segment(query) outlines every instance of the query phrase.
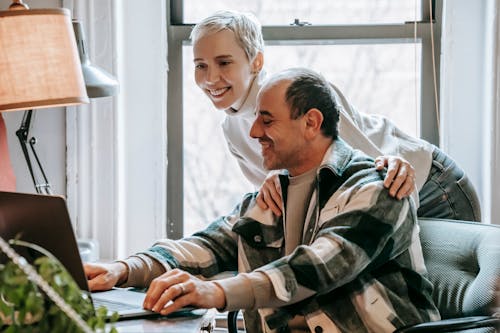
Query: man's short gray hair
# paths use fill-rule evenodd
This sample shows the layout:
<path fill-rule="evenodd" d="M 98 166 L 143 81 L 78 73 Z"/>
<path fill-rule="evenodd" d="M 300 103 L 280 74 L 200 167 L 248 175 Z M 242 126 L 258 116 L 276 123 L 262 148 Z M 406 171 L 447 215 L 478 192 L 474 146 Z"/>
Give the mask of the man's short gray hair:
<path fill-rule="evenodd" d="M 253 14 L 226 10 L 224 11 L 218 11 L 195 25 L 190 35 L 190 38 L 194 44 L 199 39 L 207 35 L 215 33 L 224 30 L 230 30 L 235 34 L 236 40 L 245 52 L 249 61 L 253 61 L 258 52 L 263 52 L 264 48 L 264 43 L 261 28 L 261 24 Z"/>

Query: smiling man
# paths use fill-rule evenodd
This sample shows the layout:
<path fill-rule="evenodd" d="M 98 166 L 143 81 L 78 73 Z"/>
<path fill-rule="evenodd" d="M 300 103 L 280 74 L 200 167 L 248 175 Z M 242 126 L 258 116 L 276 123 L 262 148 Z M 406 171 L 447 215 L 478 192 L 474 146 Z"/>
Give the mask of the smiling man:
<path fill-rule="evenodd" d="M 413 201 L 407 197 L 401 200 L 393 198 L 383 184 L 383 173 L 377 171 L 373 159 L 352 148 L 336 136 L 339 110 L 330 84 L 319 74 L 305 69 L 290 69 L 271 77 L 263 86 L 258 95 L 258 107 L 250 135 L 260 142 L 265 168 L 286 170 L 280 177 L 284 200 L 283 217 L 277 217 L 269 210 L 263 211 L 255 204 L 256 194 L 247 195 L 233 213 L 215 221 L 205 230 L 180 240 L 160 240 L 152 248 L 121 261 L 110 264 L 88 264 L 85 268 L 92 290 L 108 289 L 114 286 L 149 286 L 144 307 L 165 314 L 187 305 L 224 310 L 244 309 L 246 332 L 298 332 L 389 333 L 400 327 L 438 319 L 439 315 L 431 298 L 431 284 L 426 280 Z M 204 280 L 220 272 L 237 269 L 239 274 L 226 279 Z"/>

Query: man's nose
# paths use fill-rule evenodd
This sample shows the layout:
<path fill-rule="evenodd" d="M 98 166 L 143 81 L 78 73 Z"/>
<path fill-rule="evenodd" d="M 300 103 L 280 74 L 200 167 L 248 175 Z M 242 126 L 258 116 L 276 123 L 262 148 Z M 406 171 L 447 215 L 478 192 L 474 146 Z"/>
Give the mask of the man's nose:
<path fill-rule="evenodd" d="M 250 130 L 250 136 L 253 138 L 260 138 L 262 135 L 262 131 L 258 123 L 259 119 L 257 118 L 252 125 L 251 129 Z"/>

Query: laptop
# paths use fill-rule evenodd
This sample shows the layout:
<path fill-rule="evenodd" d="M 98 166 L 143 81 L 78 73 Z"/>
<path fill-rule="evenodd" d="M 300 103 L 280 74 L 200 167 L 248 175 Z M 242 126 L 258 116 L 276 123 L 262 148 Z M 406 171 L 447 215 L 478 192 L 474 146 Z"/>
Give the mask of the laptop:
<path fill-rule="evenodd" d="M 77 244 L 64 198 L 58 196 L 5 192 L 0 191 L 0 236 L 6 240 L 17 238 L 41 246 L 50 252 L 62 263 L 78 285 L 82 291 L 90 292 L 88 286 Z M 146 310 L 141 307 L 146 293 L 124 288 L 115 288 L 110 291 L 90 293 L 95 309 L 100 305 L 105 305 L 111 313 L 117 311 L 120 319 L 128 319 L 160 315 L 158 313 Z M 33 252 L 18 246 L 16 250 L 29 261 L 35 259 Z M 172 315 L 175 316 L 186 315 L 195 308 L 184 308 Z M 4 254 L 0 254 L 0 262 L 7 260 Z"/>

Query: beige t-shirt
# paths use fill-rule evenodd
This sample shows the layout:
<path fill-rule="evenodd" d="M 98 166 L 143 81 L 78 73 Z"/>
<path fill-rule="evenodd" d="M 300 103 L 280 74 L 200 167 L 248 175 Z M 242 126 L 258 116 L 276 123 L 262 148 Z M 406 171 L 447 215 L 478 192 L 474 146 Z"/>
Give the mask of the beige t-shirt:
<path fill-rule="evenodd" d="M 289 184 L 287 190 L 287 197 L 285 207 L 285 216 L 284 220 L 285 224 L 285 255 L 290 255 L 297 246 L 301 244 L 304 224 L 306 217 L 308 205 L 303 203 L 309 203 L 313 192 L 316 173 L 317 169 L 315 168 L 301 175 L 295 177 L 289 176 Z"/>

